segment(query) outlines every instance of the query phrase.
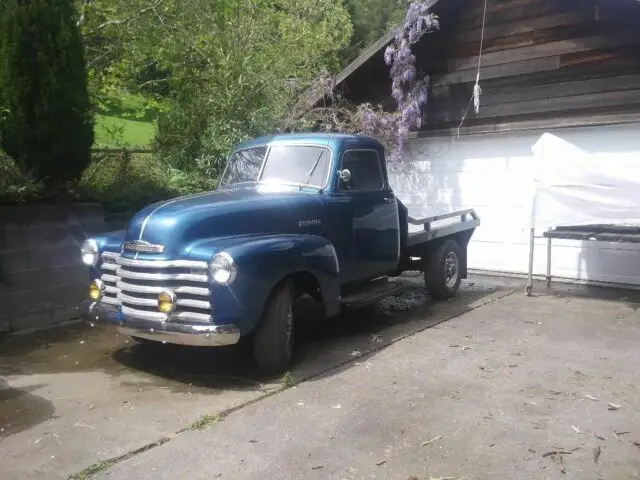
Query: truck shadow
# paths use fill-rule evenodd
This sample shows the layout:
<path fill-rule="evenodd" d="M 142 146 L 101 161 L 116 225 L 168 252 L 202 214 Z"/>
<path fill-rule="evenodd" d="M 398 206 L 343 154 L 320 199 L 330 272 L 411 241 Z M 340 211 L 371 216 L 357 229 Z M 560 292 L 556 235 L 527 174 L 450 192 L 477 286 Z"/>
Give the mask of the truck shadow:
<path fill-rule="evenodd" d="M 468 311 L 481 299 L 506 288 L 501 284 L 477 286 L 472 282 L 465 284 L 458 296 L 448 301 L 435 303 L 428 296 L 421 279 L 408 279 L 410 284 L 402 294 L 392 297 L 360 310 L 343 314 L 333 319 L 325 318 L 319 304 L 305 299 L 297 304 L 296 352 L 291 371 L 296 380 L 302 380 L 344 364 L 371 351 L 383 348 L 394 341 L 435 325 Z M 281 381 L 260 374 L 252 358 L 250 345 L 245 342 L 230 348 L 202 349 L 169 345 L 139 345 L 115 351 L 112 358 L 128 368 L 143 372 L 169 380 L 205 388 L 258 388 L 262 384 Z"/>
<path fill-rule="evenodd" d="M 172 392 L 198 391 L 211 394 L 221 390 L 255 391 L 264 389 L 266 384 L 280 383 L 281 378 L 268 378 L 260 374 L 252 358 L 251 346 L 246 341 L 233 347 L 217 348 L 198 348 L 169 345 L 142 345 L 107 328 L 77 324 L 28 335 L 10 337 L 4 340 L 0 349 L 0 375 L 11 375 L 98 372 L 129 381 L 131 374 L 141 374 L 140 380 Z M 473 304 L 494 293 L 510 288 L 502 279 L 472 279 L 463 282 L 459 294 L 448 301 L 434 303 L 427 294 L 421 277 L 408 276 L 400 280 L 409 284 L 402 294 L 388 298 L 372 306 L 331 319 L 325 318 L 319 306 L 311 301 L 301 301 L 297 313 L 298 322 L 296 329 L 297 349 L 290 373 L 297 379 L 308 378 L 346 363 L 368 352 L 384 348 L 395 340 L 432 326 L 469 310 Z"/>

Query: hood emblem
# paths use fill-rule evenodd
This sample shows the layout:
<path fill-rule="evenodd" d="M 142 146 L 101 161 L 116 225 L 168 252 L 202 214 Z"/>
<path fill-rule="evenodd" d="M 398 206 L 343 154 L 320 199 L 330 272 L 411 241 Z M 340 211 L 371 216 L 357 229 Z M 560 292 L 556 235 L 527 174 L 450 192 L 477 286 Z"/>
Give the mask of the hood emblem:
<path fill-rule="evenodd" d="M 315 226 L 321 225 L 322 223 L 320 219 L 311 219 L 309 220 L 299 220 L 298 223 L 298 227 L 301 228 Z"/>
<path fill-rule="evenodd" d="M 136 241 L 125 242 L 123 245 L 122 250 L 128 252 L 153 253 L 164 253 L 165 249 L 164 245 L 152 244 L 148 242 L 141 240 L 134 240 Z"/>

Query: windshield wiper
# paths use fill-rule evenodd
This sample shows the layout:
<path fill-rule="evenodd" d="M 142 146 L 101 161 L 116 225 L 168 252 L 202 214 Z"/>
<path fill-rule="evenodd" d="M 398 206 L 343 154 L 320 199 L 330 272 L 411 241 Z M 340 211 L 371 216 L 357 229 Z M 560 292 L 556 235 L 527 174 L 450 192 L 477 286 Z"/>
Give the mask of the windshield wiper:
<path fill-rule="evenodd" d="M 322 151 L 316 160 L 311 168 L 298 185 L 299 191 L 305 183 L 309 181 L 318 165 L 321 159 L 325 152 L 323 151 Z"/>

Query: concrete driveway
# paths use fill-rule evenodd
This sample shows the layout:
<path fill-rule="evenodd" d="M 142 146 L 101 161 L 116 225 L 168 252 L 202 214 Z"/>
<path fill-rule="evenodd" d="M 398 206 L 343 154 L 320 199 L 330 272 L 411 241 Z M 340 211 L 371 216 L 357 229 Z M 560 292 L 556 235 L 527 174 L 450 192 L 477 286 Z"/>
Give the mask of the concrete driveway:
<path fill-rule="evenodd" d="M 240 348 L 210 351 L 176 348 L 144 349 L 106 330 L 79 326 L 40 336 L 14 337 L 0 348 L 0 457 L 3 478 L 259 478 L 545 478 L 640 478 L 640 373 L 638 369 L 640 330 L 639 297 L 627 293 L 559 287 L 530 299 L 522 296 L 522 283 L 476 276 L 465 283 L 460 295 L 448 302 L 431 304 L 419 279 L 406 279 L 412 287 L 402 296 L 384 301 L 375 308 L 328 322 L 309 314 L 302 329 L 300 354 L 290 375 L 277 379 L 261 378 Z"/>

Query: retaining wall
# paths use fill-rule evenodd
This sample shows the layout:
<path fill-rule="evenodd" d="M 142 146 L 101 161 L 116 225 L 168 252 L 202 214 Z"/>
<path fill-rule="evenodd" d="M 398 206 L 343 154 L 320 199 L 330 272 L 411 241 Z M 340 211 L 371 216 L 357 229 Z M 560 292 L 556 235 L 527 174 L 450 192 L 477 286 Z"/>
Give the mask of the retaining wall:
<path fill-rule="evenodd" d="M 76 204 L 67 206 L 22 206 L 0 207 L 0 332 L 25 330 L 53 325 L 78 318 L 76 307 L 86 294 L 88 278 L 88 269 L 81 261 L 79 248 L 86 237 L 110 229 L 111 225 L 105 225 L 102 207 L 92 204 Z"/>

